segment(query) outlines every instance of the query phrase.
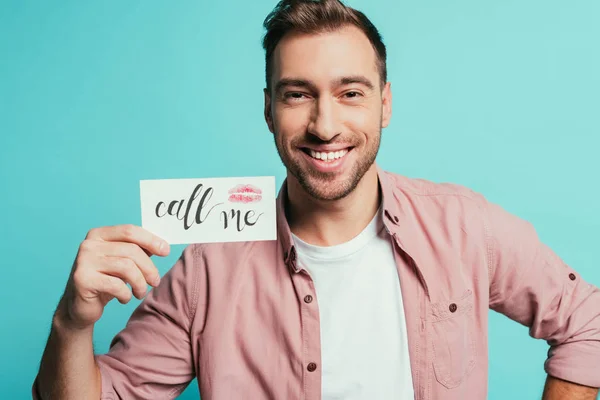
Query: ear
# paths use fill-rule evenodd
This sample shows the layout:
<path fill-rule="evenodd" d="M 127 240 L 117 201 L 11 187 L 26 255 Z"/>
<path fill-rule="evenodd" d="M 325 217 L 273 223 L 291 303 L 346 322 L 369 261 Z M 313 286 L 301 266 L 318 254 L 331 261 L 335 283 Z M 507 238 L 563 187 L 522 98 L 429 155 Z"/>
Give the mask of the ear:
<path fill-rule="evenodd" d="M 274 133 L 274 129 L 272 116 L 271 103 L 271 97 L 267 88 L 265 88 L 264 91 L 264 117 L 267 124 L 271 133 Z"/>
<path fill-rule="evenodd" d="M 387 82 L 384 87 L 382 93 L 382 128 L 386 128 L 389 124 L 391 118 L 392 112 L 392 101 L 391 82 Z"/>

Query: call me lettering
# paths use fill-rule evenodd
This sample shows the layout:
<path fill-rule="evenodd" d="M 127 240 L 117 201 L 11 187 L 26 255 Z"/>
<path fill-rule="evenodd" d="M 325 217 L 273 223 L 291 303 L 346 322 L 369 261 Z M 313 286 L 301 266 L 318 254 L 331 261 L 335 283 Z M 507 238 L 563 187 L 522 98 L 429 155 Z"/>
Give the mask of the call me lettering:
<path fill-rule="evenodd" d="M 167 202 L 161 201 L 156 204 L 155 211 L 156 217 L 161 218 L 171 216 L 183 221 L 184 230 L 189 230 L 195 223 L 199 225 L 208 219 L 213 210 L 220 208 L 226 203 L 221 202 L 210 206 L 209 203 L 214 191 L 212 187 L 205 189 L 203 184 L 198 184 L 191 193 L 189 199 L 173 200 Z M 257 215 L 253 209 L 245 211 L 233 208 L 229 210 L 220 210 L 219 217 L 223 224 L 223 229 L 228 229 L 230 223 L 235 225 L 238 233 L 248 226 L 252 226 L 256 224 L 263 213 Z M 193 218 L 190 214 L 194 214 Z M 200 198 L 196 203 L 199 196 Z"/>

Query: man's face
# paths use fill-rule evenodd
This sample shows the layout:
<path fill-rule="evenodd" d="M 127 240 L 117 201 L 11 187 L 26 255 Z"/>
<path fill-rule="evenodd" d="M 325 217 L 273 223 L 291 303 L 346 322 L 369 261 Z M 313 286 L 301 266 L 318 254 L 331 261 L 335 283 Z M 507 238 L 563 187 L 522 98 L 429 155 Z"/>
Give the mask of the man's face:
<path fill-rule="evenodd" d="M 273 69 L 270 93 L 265 90 L 265 117 L 270 130 L 274 134 L 277 150 L 286 168 L 308 194 L 319 200 L 334 200 L 342 198 L 352 192 L 366 172 L 373 166 L 379 147 L 382 128 L 388 125 L 391 114 L 391 94 L 389 82 L 382 90 L 376 62 L 376 53 L 366 36 L 357 27 L 349 26 L 333 32 L 311 35 L 295 33 L 286 35 L 278 44 L 273 55 Z"/>

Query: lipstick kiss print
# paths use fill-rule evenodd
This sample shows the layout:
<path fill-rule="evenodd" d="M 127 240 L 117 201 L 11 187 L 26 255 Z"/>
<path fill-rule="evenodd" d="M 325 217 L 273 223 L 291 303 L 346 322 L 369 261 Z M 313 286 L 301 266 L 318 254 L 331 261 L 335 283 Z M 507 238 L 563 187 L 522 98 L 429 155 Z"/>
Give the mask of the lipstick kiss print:
<path fill-rule="evenodd" d="M 228 191 L 229 195 L 228 201 L 232 202 L 241 203 L 247 204 L 246 203 L 260 202 L 262 198 L 262 190 L 252 185 L 248 184 L 241 184 L 232 188 Z"/>

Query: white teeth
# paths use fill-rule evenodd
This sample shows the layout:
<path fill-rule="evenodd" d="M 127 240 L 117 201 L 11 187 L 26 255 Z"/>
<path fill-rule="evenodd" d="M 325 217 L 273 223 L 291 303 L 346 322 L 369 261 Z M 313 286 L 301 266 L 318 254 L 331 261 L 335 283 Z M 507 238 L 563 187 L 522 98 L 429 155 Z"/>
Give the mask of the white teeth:
<path fill-rule="evenodd" d="M 348 152 L 348 150 L 344 149 L 346 150 L 342 150 L 333 152 L 319 152 L 311 150 L 309 152 L 311 156 L 311 157 L 325 161 L 330 161 L 341 158 L 341 157 L 345 156 Z"/>

